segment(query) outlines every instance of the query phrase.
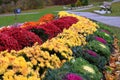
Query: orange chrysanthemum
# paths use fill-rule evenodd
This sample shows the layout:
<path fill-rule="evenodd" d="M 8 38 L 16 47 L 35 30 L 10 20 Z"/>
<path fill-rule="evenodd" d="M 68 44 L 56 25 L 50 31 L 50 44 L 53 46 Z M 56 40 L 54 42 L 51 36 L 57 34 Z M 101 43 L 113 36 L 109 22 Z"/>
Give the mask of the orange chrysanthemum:
<path fill-rule="evenodd" d="M 45 23 L 43 22 L 28 22 L 24 23 L 21 27 L 23 28 L 31 26 L 32 27 L 37 26 Z"/>
<path fill-rule="evenodd" d="M 52 14 L 47 14 L 43 16 L 39 19 L 39 22 L 48 22 L 54 19 L 54 15 Z"/>

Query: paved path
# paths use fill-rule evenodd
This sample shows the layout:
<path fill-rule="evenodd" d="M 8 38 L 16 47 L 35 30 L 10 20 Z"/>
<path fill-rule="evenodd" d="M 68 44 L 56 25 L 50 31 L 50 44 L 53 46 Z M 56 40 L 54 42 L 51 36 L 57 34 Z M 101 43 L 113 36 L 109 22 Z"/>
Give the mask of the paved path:
<path fill-rule="evenodd" d="M 76 7 L 76 8 L 72 10 L 67 10 L 70 11 L 77 11 L 86 10 L 97 7 L 98 6 L 95 6 L 91 4 L 91 5 L 86 6 Z M 120 0 L 112 0 L 111 3 L 120 2 Z M 98 7 L 100 6 L 99 4 Z"/>
<path fill-rule="evenodd" d="M 120 16 L 118 17 L 114 17 L 106 16 L 102 16 L 94 13 L 88 12 L 76 12 L 68 11 L 68 12 L 76 14 L 82 16 L 84 16 L 91 19 L 96 21 L 101 22 L 108 25 L 118 27 L 120 27 Z"/>
<path fill-rule="evenodd" d="M 93 20 L 104 23 L 105 24 L 112 26 L 120 27 L 120 15 L 119 17 L 115 17 L 103 16 L 93 13 L 87 12 L 78 12 L 68 11 L 68 12 L 76 14 L 82 16 L 84 16 Z M 38 14 L 38 12 L 34 12 L 30 13 L 21 13 L 21 15 L 30 14 Z M 4 15 L 0 15 L 1 16 L 10 16 L 15 14 L 2 14 Z M 111 2 L 116 2 L 120 1 L 120 0 L 114 0 Z M 86 9 L 86 8 L 85 7 L 85 9 Z"/>
<path fill-rule="evenodd" d="M 21 13 L 17 15 L 22 15 L 33 14 L 38 14 L 40 12 L 32 12 L 28 13 Z M 0 14 L 0 16 L 14 16 L 16 14 L 12 13 L 10 14 Z"/>
<path fill-rule="evenodd" d="M 76 14 L 82 16 L 84 16 L 93 20 L 106 24 L 111 26 L 120 27 L 120 16 L 113 17 L 111 16 L 101 16 L 101 15 L 89 12 L 77 12 L 70 10 L 68 11 L 66 12 L 68 12 Z M 117 2 L 119 2 L 120 0 L 113 0 L 112 3 Z"/>

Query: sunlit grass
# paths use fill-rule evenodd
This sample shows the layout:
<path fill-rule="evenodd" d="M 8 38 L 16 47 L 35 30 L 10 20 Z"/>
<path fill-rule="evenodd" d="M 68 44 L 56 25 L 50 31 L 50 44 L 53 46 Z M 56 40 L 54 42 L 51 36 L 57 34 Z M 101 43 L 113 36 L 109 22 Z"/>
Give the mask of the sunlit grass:
<path fill-rule="evenodd" d="M 26 13 L 35 12 L 39 12 L 34 14 L 29 14 L 21 15 L 21 14 L 17 16 L 17 20 L 15 20 L 15 16 L 0 16 L 0 27 L 10 25 L 16 23 L 22 23 L 28 21 L 37 21 L 40 17 L 44 15 L 44 14 L 51 13 L 56 15 L 57 14 L 56 10 L 57 11 L 63 10 L 63 7 L 61 6 L 52 6 L 48 7 L 41 9 L 30 10 L 26 11 L 22 11 L 22 13 Z"/>
<path fill-rule="evenodd" d="M 113 3 L 112 6 L 112 13 L 110 14 L 104 14 L 107 16 L 120 16 L 120 2 L 115 2 L 117 3 Z"/>
<path fill-rule="evenodd" d="M 115 2 L 117 3 L 113 3 L 111 6 L 112 13 L 108 14 L 104 14 L 104 16 L 120 16 L 120 2 Z M 100 5 L 97 5 L 93 7 L 93 8 L 85 10 L 81 10 L 81 12 L 94 12 L 94 10 L 100 10 L 100 6 L 99 8 Z"/>

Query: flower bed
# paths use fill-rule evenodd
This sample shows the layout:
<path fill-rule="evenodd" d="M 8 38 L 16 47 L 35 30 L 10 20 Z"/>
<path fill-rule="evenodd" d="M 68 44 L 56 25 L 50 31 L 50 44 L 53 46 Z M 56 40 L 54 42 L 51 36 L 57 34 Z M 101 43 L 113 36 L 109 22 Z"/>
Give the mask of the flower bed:
<path fill-rule="evenodd" d="M 8 51 L 1 51 L 0 54 L 0 79 L 7 80 L 76 80 L 74 79 L 83 80 L 99 80 L 104 79 L 103 70 L 105 70 L 105 65 L 107 65 L 110 58 L 110 56 L 112 52 L 112 43 L 114 42 L 114 38 L 108 30 L 101 29 L 100 26 L 86 18 L 65 12 L 62 11 L 58 13 L 59 17 L 58 19 L 54 20 L 53 19 L 53 15 L 46 16 L 51 18 L 41 17 L 43 18 L 38 21 L 42 22 L 42 24 L 38 24 L 38 22 L 33 23 L 32 25 L 28 23 L 29 24 L 24 24 L 18 28 L 14 27 L 6 28 L 1 29 L 0 32 L 2 34 L 4 33 L 15 41 L 16 39 L 16 44 L 20 45 L 21 49 L 21 50 L 17 51 L 13 48 Z M 7 43 L 8 44 L 10 43 L 10 39 Z M 35 44 L 34 45 L 35 42 L 39 42 Z M 33 47 L 28 47 L 28 46 L 32 46 Z M 46 18 L 47 20 L 43 19 Z M 5 42 L 4 45 L 6 45 Z"/>

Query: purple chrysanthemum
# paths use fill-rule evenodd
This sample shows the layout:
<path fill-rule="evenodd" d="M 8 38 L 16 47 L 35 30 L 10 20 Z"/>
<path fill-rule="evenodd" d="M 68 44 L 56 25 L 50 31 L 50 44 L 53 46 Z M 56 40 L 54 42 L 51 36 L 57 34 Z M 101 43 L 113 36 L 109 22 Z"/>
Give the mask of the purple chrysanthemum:
<path fill-rule="evenodd" d="M 100 42 L 104 44 L 106 44 L 107 43 L 105 39 L 101 38 L 102 37 L 95 36 L 95 39 Z"/>
<path fill-rule="evenodd" d="M 83 78 L 82 77 L 78 75 L 73 73 L 70 73 L 65 76 L 65 79 L 62 80 L 83 80 Z"/>

